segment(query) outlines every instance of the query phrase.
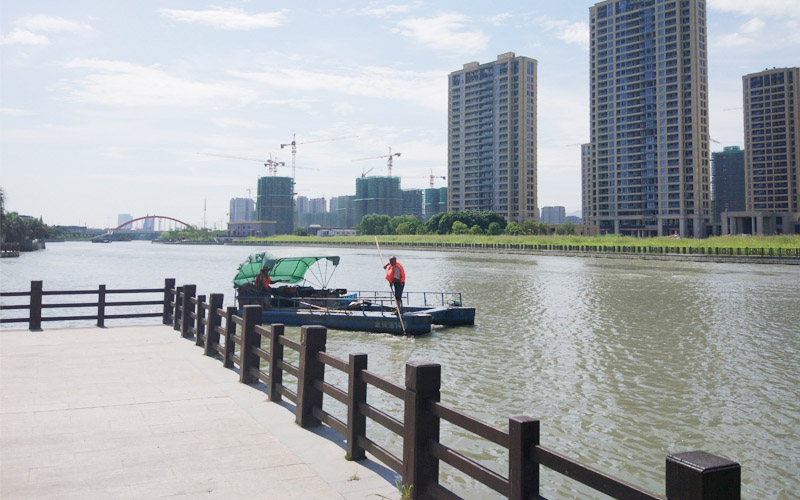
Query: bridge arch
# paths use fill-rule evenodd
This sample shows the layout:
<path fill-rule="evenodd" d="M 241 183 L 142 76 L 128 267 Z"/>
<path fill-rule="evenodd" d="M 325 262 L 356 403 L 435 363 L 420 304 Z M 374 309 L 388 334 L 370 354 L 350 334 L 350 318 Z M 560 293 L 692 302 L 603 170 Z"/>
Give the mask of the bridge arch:
<path fill-rule="evenodd" d="M 175 218 L 165 216 L 151 215 L 153 216 L 149 216 L 140 217 L 126 222 L 111 230 L 113 232 L 118 230 L 124 227 L 132 224 L 141 220 L 150 219 L 165 219 L 173 221 L 182 224 L 187 227 L 189 227 L 189 224 Z"/>

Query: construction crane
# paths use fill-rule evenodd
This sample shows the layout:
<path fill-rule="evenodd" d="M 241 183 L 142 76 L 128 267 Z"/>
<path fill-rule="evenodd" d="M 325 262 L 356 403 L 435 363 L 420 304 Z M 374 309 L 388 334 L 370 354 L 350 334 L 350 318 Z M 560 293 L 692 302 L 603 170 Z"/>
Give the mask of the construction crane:
<path fill-rule="evenodd" d="M 421 178 L 425 178 L 429 179 L 430 183 L 430 187 L 433 188 L 434 186 L 434 180 L 437 179 L 441 179 L 446 180 L 446 176 L 440 176 L 434 175 L 432 169 L 430 175 L 422 176 L 403 176 L 402 178 L 410 179 L 411 178 L 419 179 Z"/>
<path fill-rule="evenodd" d="M 373 167 L 366 170 L 362 170 L 361 178 L 364 179 L 368 173 L 372 171 L 375 168 Z"/>
<path fill-rule="evenodd" d="M 393 157 L 397 156 L 397 157 L 401 156 L 401 153 L 392 153 L 390 146 L 389 149 L 389 154 L 357 159 L 351 161 L 358 161 L 369 160 L 374 159 L 387 158 L 388 177 L 392 177 L 392 163 Z"/>
<path fill-rule="evenodd" d="M 227 155 L 208 153 L 197 153 L 203 155 L 243 160 L 250 161 L 256 161 L 263 164 L 268 170 L 269 174 L 273 175 L 277 175 L 277 168 L 280 166 L 286 166 L 285 162 L 279 162 L 272 159 L 272 154 L 267 160 L 255 158 Z M 292 167 L 309 170 L 320 171 L 316 168 L 304 167 Z"/>
<path fill-rule="evenodd" d="M 299 142 L 296 141 L 296 133 L 294 133 L 291 143 L 280 144 L 281 150 L 291 145 L 292 163 L 292 185 L 293 195 L 294 197 L 295 175 L 295 169 L 301 167 L 296 167 L 296 152 L 298 144 L 307 144 L 340 140 L 352 138 L 356 138 L 356 135 L 338 137 L 321 139 L 316 139 Z"/>
<path fill-rule="evenodd" d="M 430 180 L 430 187 L 433 188 L 434 186 L 434 179 L 438 179 L 439 178 L 445 180 L 446 180 L 446 177 L 444 176 L 435 176 L 433 173 L 432 168 L 431 171 L 429 178 Z"/>

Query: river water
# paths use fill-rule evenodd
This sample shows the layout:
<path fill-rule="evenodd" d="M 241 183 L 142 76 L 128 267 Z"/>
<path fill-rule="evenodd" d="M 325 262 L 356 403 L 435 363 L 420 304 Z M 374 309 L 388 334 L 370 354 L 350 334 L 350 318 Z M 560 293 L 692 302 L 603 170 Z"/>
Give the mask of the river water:
<path fill-rule="evenodd" d="M 662 494 L 666 455 L 701 449 L 742 464 L 742 499 L 798 499 L 800 460 L 800 266 L 726 264 L 397 250 L 396 254 L 407 273 L 407 291 L 460 291 L 465 304 L 477 307 L 476 326 L 437 330 L 419 338 L 337 331 L 329 332 L 328 352 L 345 359 L 349 353 L 367 352 L 370 369 L 401 385 L 407 360 L 442 364 L 442 403 L 504 429 L 510 416 L 525 415 L 541 419 L 542 445 L 644 488 Z M 45 290 L 92 289 L 103 283 L 110 288 L 153 288 L 163 286 L 164 278 L 176 278 L 178 284 L 197 284 L 199 294 L 224 293 L 226 305 L 233 305 L 231 281 L 237 265 L 257 247 L 156 245 L 145 242 L 116 242 L 112 244 L 51 243 L 46 250 L 0 260 L 2 291 L 28 291 L 31 280 L 43 280 Z M 377 250 L 281 246 L 270 249 L 275 255 L 341 255 L 342 261 L 329 286 L 354 290 L 382 290 L 386 287 Z M 445 424 L 443 442 L 506 475 L 504 452 Z M 542 475 L 542 494 L 548 497 L 603 498 L 545 469 Z M 457 493 L 467 498 L 498 498 L 494 493 L 443 465 L 442 473 Z M 397 402 L 388 412 L 401 416 Z M 399 455 L 397 442 L 386 446 Z M 382 433 L 371 424 L 367 432 Z"/>

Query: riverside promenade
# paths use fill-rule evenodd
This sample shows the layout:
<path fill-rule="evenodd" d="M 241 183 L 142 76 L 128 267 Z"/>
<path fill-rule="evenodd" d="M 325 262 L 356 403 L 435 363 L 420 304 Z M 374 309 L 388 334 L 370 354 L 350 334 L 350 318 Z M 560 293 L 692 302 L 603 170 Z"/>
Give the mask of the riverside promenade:
<path fill-rule="evenodd" d="M 236 371 L 220 369 L 220 361 L 200 355 L 198 347 L 175 334 L 171 326 L 100 327 L 39 330 L 0 330 L 0 499 L 141 499 L 154 498 L 191 499 L 399 499 L 392 472 L 373 461 L 347 462 L 340 436 L 326 427 L 310 430 L 297 427 L 293 410 L 283 405 L 268 402 L 265 392 L 239 382 Z"/>

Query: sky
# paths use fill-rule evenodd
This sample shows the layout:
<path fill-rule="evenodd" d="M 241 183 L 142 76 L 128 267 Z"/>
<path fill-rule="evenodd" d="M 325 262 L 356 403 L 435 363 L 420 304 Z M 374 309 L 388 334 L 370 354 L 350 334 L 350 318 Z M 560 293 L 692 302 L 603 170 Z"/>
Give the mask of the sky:
<path fill-rule="evenodd" d="M 445 186 L 447 170 L 447 75 L 469 62 L 488 63 L 507 51 L 538 60 L 538 206 L 565 206 L 568 214 L 581 209 L 580 144 L 589 140 L 589 8 L 596 2 L 583 0 L 479 2 L 449 1 L 302 1 L 293 3 L 249 0 L 184 1 L 0 0 L 0 186 L 5 192 L 6 210 L 42 218 L 46 224 L 116 227 L 118 214 L 169 216 L 194 225 L 224 229 L 231 197 L 256 197 L 257 178 L 269 174 L 263 160 L 271 159 L 287 164 L 276 168 L 278 175 L 291 176 L 292 154 L 279 146 L 296 138 L 296 193 L 311 198 L 353 195 L 357 176 L 386 175 L 389 147 L 394 154 L 393 171 L 404 189 L 429 187 L 432 171 L 436 187 Z M 800 66 L 800 0 L 707 0 L 711 151 L 743 144 L 741 77 L 767 68 Z"/>

